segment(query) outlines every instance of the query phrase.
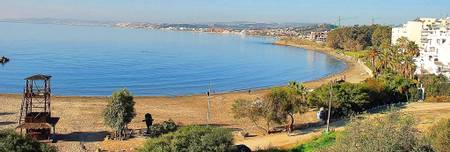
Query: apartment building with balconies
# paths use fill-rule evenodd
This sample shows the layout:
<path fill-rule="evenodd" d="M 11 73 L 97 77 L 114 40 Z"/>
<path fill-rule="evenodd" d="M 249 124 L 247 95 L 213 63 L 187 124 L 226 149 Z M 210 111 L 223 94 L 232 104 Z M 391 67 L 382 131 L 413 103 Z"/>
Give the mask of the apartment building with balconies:
<path fill-rule="evenodd" d="M 420 52 L 420 55 L 416 59 L 417 68 L 416 73 L 425 73 L 438 74 L 442 74 L 450 78 L 450 28 L 441 27 L 440 29 L 428 30 L 428 35 L 424 38 L 426 42 Z"/>

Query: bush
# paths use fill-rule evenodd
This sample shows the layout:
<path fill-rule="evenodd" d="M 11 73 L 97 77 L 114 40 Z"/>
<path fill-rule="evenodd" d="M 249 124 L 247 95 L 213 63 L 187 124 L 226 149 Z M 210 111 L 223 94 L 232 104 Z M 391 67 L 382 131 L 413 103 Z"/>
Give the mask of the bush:
<path fill-rule="evenodd" d="M 336 142 L 336 137 L 337 133 L 335 132 L 330 132 L 328 133 L 324 132 L 319 136 L 315 138 L 314 138 L 310 141 L 300 145 L 291 150 L 291 152 L 312 152 L 317 151 L 323 148 L 325 148 L 332 145 Z"/>
<path fill-rule="evenodd" d="M 198 151 L 207 152 L 223 152 L 232 150 L 232 142 L 233 138 L 230 130 L 223 128 L 216 127 L 198 126 L 192 125 L 194 126 L 189 126 L 183 127 L 176 131 L 171 133 L 165 134 L 157 138 L 152 138 L 148 139 L 143 148 L 138 151 L 145 152 L 158 152 L 162 151 L 173 152 L 183 151 L 190 152 L 200 152 Z"/>
<path fill-rule="evenodd" d="M 419 76 L 420 81 L 425 89 L 425 93 L 427 97 L 438 96 L 450 96 L 450 84 L 448 79 L 444 75 L 440 75 L 428 74 L 427 75 L 423 75 Z"/>
<path fill-rule="evenodd" d="M 449 152 L 450 150 L 450 120 L 448 117 L 447 119 L 443 119 L 439 121 L 433 126 L 429 129 L 429 131 L 427 135 L 427 139 L 428 139 L 430 144 L 434 151 L 439 152 Z"/>
<path fill-rule="evenodd" d="M 338 136 L 337 141 L 335 145 L 326 149 L 325 151 L 334 151 L 339 152 L 344 151 L 351 152 L 355 152 L 396 151 L 430 151 L 418 136 L 418 132 L 416 128 L 414 128 L 415 122 L 411 116 L 402 114 L 397 112 L 393 112 L 385 116 L 363 119 L 353 119 L 351 123 L 346 128 L 342 136 Z"/>
<path fill-rule="evenodd" d="M 29 138 L 24 137 L 16 133 L 12 130 L 1 130 L 0 133 L 0 152 L 56 152 L 56 148 L 48 146 L 37 141 Z"/>
<path fill-rule="evenodd" d="M 163 134 L 167 134 L 167 133 L 176 131 L 177 130 L 177 126 L 175 122 L 171 119 L 167 120 L 169 121 L 164 121 L 163 123 L 159 124 L 155 124 L 151 126 L 149 132 L 147 134 L 151 137 L 157 137 Z"/>
<path fill-rule="evenodd" d="M 371 108 L 388 104 L 392 104 L 392 103 L 400 101 L 403 97 L 404 96 L 393 92 L 395 91 L 390 89 L 389 88 L 384 80 L 370 78 L 366 80 L 365 80 L 362 84 L 366 90 L 369 96 L 370 102 L 369 107 Z"/>

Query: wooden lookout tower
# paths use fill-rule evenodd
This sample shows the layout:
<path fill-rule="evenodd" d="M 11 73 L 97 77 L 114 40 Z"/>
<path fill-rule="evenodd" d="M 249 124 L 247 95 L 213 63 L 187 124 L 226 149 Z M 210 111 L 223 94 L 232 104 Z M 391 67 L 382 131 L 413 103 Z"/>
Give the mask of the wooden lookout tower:
<path fill-rule="evenodd" d="M 39 74 L 25 78 L 26 83 L 23 94 L 23 101 L 21 105 L 20 117 L 18 121 L 18 128 L 22 134 L 24 130 L 26 136 L 39 140 L 46 140 L 50 139 L 51 135 L 55 133 L 55 126 L 59 119 L 58 117 L 51 117 L 51 97 L 50 80 L 51 76 Z"/>

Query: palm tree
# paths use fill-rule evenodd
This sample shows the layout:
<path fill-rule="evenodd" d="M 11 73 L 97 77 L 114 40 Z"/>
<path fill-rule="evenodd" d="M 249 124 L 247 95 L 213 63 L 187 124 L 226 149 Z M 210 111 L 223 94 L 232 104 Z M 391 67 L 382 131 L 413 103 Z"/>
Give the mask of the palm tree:
<path fill-rule="evenodd" d="M 392 71 L 396 71 L 400 65 L 399 65 L 401 61 L 401 56 L 398 55 L 399 49 L 397 46 L 394 46 L 387 50 L 386 59 L 385 57 L 384 62 L 386 62 L 386 67 L 387 69 Z"/>
<path fill-rule="evenodd" d="M 387 48 L 389 49 L 383 49 L 380 56 L 379 55 L 380 59 L 380 73 L 384 73 L 389 67 L 389 59 L 391 58 L 390 51 L 391 48 Z"/>
<path fill-rule="evenodd" d="M 397 42 L 397 46 L 399 46 L 399 48 L 404 49 L 406 49 L 409 42 L 410 42 L 406 37 L 402 37 L 398 39 Z M 401 50 L 404 51 L 406 50 Z"/>
<path fill-rule="evenodd" d="M 420 55 L 420 51 L 418 45 L 414 43 L 416 42 L 411 41 L 408 41 L 406 48 L 408 56 L 411 57 L 416 57 Z"/>
<path fill-rule="evenodd" d="M 412 79 L 414 75 L 415 63 L 414 65 L 413 58 L 418 56 L 420 52 L 419 48 L 415 42 L 407 40 L 407 39 L 402 37 L 398 40 L 398 44 L 397 46 L 399 50 L 398 54 L 399 53 L 401 60 L 400 59 L 401 66 L 396 68 L 398 69 L 396 70 L 401 70 L 401 72 L 400 72 L 405 78 L 409 78 Z"/>
<path fill-rule="evenodd" d="M 368 56 L 371 62 L 372 68 L 373 70 L 377 71 L 375 64 L 376 64 L 375 62 L 377 58 L 378 54 L 378 51 L 374 48 L 372 47 L 368 54 Z M 376 74 L 375 75 L 376 77 Z"/>
<path fill-rule="evenodd" d="M 392 89 L 395 89 L 398 93 L 403 94 L 406 96 L 407 101 L 409 101 L 408 91 L 412 84 L 408 81 L 408 79 L 403 78 L 400 76 L 396 76 L 393 80 L 390 85 L 392 85 L 390 86 L 394 88 Z"/>

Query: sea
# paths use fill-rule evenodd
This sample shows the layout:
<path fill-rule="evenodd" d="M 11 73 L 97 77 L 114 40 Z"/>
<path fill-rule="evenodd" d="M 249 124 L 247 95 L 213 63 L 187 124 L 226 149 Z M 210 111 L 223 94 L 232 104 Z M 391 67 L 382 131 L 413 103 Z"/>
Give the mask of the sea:
<path fill-rule="evenodd" d="M 227 92 L 258 89 L 285 85 L 290 81 L 304 82 L 318 79 L 342 71 L 346 68 L 346 63 L 324 53 L 295 47 L 273 45 L 275 38 L 227 34 L 219 34 L 142 29 L 130 29 L 109 27 L 56 25 L 51 24 L 11 23 L 0 22 L 0 56 L 10 57 L 10 62 L 0 65 L 0 93 L 22 94 L 25 83 L 24 78 L 36 74 L 42 74 L 51 75 L 51 87 L 53 95 L 70 96 L 110 96 L 114 91 L 125 88 L 137 96 L 177 96 L 199 94 L 205 94 L 209 89 L 213 93 Z"/>

